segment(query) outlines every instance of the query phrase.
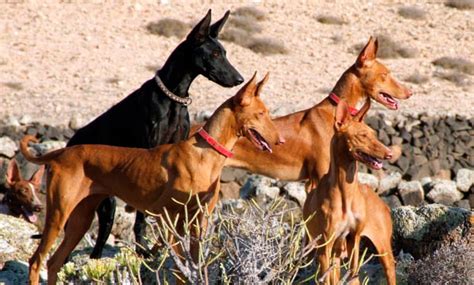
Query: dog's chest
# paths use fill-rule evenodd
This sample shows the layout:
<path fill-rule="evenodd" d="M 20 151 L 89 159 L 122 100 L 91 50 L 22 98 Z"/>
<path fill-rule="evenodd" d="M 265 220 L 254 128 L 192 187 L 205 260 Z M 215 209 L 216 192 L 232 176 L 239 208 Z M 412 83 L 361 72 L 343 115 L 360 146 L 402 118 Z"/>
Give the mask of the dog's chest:
<path fill-rule="evenodd" d="M 151 145 L 154 146 L 158 145 L 178 142 L 188 137 L 190 126 L 188 108 L 178 103 L 169 102 L 161 108 L 151 120 Z"/>

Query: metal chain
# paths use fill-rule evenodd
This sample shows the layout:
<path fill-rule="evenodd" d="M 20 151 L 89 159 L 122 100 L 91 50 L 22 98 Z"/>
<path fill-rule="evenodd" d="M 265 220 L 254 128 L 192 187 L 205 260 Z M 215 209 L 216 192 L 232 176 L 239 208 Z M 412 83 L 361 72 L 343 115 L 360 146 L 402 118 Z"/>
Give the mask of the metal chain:
<path fill-rule="evenodd" d="M 181 97 L 174 94 L 170 91 L 167 88 L 159 77 L 157 72 L 157 74 L 155 76 L 155 80 L 156 82 L 160 88 L 165 94 L 167 96 L 171 99 L 186 106 L 190 105 L 192 103 L 192 99 L 189 97 Z"/>

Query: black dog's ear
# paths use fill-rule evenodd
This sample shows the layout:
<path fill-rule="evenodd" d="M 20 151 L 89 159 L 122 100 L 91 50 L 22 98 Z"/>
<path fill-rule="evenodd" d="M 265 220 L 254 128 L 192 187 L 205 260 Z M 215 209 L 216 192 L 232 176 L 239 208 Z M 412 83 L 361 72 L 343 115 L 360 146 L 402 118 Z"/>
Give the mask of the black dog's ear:
<path fill-rule="evenodd" d="M 229 9 L 222 18 L 212 25 L 211 24 L 210 31 L 210 36 L 214 38 L 217 38 L 219 34 L 227 20 L 230 14 L 230 13 Z"/>
<path fill-rule="evenodd" d="M 211 18 L 211 9 L 209 9 L 206 15 L 193 29 L 187 36 L 187 40 L 199 42 L 203 42 L 208 35 L 209 37 Z"/>

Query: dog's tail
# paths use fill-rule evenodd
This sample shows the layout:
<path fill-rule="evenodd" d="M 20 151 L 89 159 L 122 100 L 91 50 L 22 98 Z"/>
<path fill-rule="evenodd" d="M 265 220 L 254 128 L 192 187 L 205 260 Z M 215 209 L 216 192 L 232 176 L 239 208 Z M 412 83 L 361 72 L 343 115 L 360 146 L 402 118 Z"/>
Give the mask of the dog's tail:
<path fill-rule="evenodd" d="M 28 143 L 32 142 L 36 143 L 39 142 L 37 138 L 31 135 L 25 135 L 20 142 L 20 150 L 26 160 L 36 164 L 46 164 L 63 152 L 63 149 L 56 150 L 48 153 L 44 155 L 40 156 L 37 157 L 31 154 L 28 149 Z"/>

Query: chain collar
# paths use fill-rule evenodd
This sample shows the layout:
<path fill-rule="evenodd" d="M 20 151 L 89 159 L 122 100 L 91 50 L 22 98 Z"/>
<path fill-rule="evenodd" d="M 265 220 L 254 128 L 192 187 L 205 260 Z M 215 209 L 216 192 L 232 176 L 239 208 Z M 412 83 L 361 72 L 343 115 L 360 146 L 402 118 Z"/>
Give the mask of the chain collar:
<path fill-rule="evenodd" d="M 187 106 L 191 104 L 192 103 L 192 99 L 189 97 L 181 97 L 174 94 L 170 91 L 167 88 L 159 77 L 157 72 L 155 76 L 155 80 L 160 89 L 164 92 L 164 94 L 174 101 L 182 104 L 185 106 Z"/>

